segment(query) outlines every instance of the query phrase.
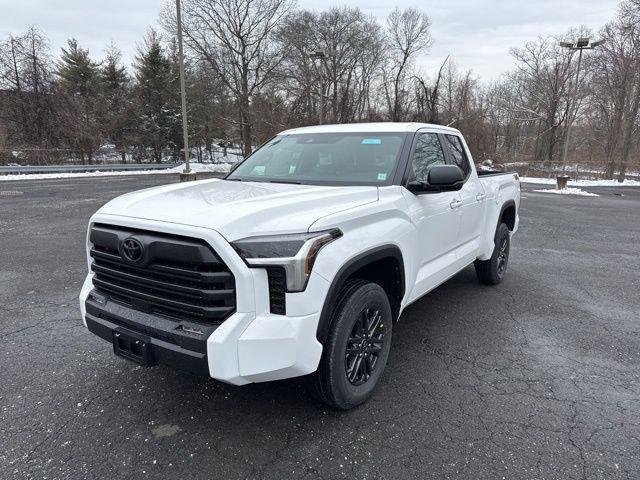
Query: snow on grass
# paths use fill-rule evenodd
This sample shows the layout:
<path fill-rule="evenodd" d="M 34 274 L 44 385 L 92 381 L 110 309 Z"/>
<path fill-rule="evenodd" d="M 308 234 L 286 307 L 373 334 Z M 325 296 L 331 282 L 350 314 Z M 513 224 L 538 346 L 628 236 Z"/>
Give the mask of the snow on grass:
<path fill-rule="evenodd" d="M 557 190 L 559 189 L 546 189 L 532 190 L 535 192 L 544 193 L 548 193 L 564 195 L 572 195 L 585 196 L 598 197 L 598 194 L 588 192 L 583 190 L 579 188 L 575 188 L 567 187 L 568 188 Z"/>
<path fill-rule="evenodd" d="M 622 184 L 616 180 L 574 180 L 570 179 L 568 182 L 568 186 L 583 187 L 608 187 L 631 186 L 640 186 L 640 181 L 627 179 Z M 520 177 L 521 182 L 535 184 L 556 185 L 556 178 L 525 177 Z"/>
<path fill-rule="evenodd" d="M 198 163 L 190 162 L 190 167 L 191 171 L 198 173 L 229 173 L 232 164 L 226 163 L 218 163 L 212 164 Z M 185 167 L 184 163 L 180 165 L 171 169 L 164 171 L 170 173 L 182 173 Z"/>
<path fill-rule="evenodd" d="M 32 180 L 53 179 L 72 178 L 95 177 L 118 176 L 148 175 L 163 174 L 176 174 L 184 171 L 184 164 L 173 168 L 162 170 L 117 171 L 96 171 L 84 172 L 62 173 L 34 174 L 22 174 L 0 175 L 0 181 L 23 180 Z M 197 173 L 229 173 L 231 166 L 229 163 L 204 164 L 191 162 L 190 165 L 191 170 Z"/>

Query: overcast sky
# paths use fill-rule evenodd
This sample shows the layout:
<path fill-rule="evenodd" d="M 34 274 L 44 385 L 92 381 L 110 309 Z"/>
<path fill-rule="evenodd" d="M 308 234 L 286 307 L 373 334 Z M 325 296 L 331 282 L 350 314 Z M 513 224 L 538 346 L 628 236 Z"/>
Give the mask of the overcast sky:
<path fill-rule="evenodd" d="M 513 66 L 509 52 L 510 47 L 518 46 L 541 35 L 565 33 L 570 27 L 583 25 L 596 31 L 616 14 L 618 0 L 456 0 L 442 1 L 422 0 L 418 2 L 402 0 L 356 0 L 345 3 L 351 6 L 356 6 L 382 20 L 396 4 L 401 7 L 416 6 L 427 12 L 431 19 L 434 44 L 428 56 L 419 59 L 419 66 L 426 73 L 436 71 L 448 53 L 461 68 L 470 68 L 485 81 L 494 79 Z M 56 57 L 68 37 L 74 37 L 98 59 L 102 56 L 106 45 L 112 40 L 124 53 L 127 61 L 131 59 L 147 28 L 156 25 L 162 0 L 0 0 L 0 39 L 10 34 L 18 34 L 32 25 L 38 26 L 49 38 Z M 299 0 L 298 6 L 317 10 L 344 4 L 326 0 Z"/>

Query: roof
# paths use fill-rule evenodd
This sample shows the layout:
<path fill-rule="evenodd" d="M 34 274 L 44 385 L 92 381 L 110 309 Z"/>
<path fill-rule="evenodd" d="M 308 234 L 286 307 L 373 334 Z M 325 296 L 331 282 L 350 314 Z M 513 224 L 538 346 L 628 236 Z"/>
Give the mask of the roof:
<path fill-rule="evenodd" d="M 363 123 L 341 124 L 327 125 L 309 126 L 291 129 L 282 132 L 279 134 L 297 134 L 320 133 L 337 133 L 341 132 L 364 133 L 372 132 L 381 133 L 408 132 L 414 132 L 420 129 L 427 128 L 437 130 L 459 133 L 457 129 L 441 125 L 415 122 L 380 122 L 376 123 Z"/>

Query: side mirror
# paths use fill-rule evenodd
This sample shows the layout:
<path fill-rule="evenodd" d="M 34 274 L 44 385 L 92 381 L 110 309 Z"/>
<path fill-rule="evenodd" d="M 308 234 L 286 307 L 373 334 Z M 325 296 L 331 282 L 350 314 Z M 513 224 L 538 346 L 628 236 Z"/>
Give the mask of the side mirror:
<path fill-rule="evenodd" d="M 462 188 L 464 181 L 464 172 L 457 165 L 438 165 L 432 167 L 429 171 L 427 178 L 427 183 L 433 190 L 442 191 L 456 191 Z"/>
<path fill-rule="evenodd" d="M 409 182 L 406 187 L 410 191 L 415 194 L 428 193 L 435 193 L 445 191 L 456 191 L 462 188 L 464 181 L 464 173 L 457 165 L 438 165 L 432 167 L 429 171 L 426 182 L 423 182 L 414 180 Z"/>
<path fill-rule="evenodd" d="M 409 182 L 408 183 L 406 187 L 409 191 L 415 194 L 418 194 L 423 193 L 428 191 L 428 185 L 424 182 L 414 180 Z"/>

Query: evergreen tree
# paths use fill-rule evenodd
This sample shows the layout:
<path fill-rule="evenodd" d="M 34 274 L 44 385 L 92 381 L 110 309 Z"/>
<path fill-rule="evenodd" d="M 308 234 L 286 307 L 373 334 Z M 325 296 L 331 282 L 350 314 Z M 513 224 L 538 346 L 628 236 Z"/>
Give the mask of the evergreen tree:
<path fill-rule="evenodd" d="M 72 149 L 78 152 L 82 161 L 86 159 L 91 163 L 93 155 L 101 143 L 101 127 L 97 113 L 97 107 L 100 88 L 99 79 L 99 64 L 92 61 L 88 50 L 81 48 L 75 39 L 68 39 L 68 48 L 62 48 L 62 53 L 55 72 L 59 80 L 59 93 L 64 102 L 64 108 L 60 119 L 64 119 L 64 129 L 66 136 L 66 141 Z"/>
<path fill-rule="evenodd" d="M 122 54 L 113 44 L 108 47 L 106 56 L 99 73 L 100 80 L 101 100 L 98 107 L 99 116 L 105 137 L 109 142 L 113 143 L 121 156 L 122 162 L 126 162 L 126 153 L 128 141 L 128 135 L 132 127 L 132 117 L 134 109 L 130 97 L 130 79 L 125 68 L 122 64 Z"/>
<path fill-rule="evenodd" d="M 86 96 L 91 96 L 97 94 L 99 86 L 98 80 L 99 70 L 99 65 L 91 60 L 88 50 L 81 48 L 76 40 L 72 38 L 68 40 L 68 48 L 62 48 L 62 53 L 58 64 L 56 73 L 60 80 L 60 86 L 70 93 Z"/>
<path fill-rule="evenodd" d="M 176 147 L 175 131 L 180 119 L 180 108 L 176 103 L 174 71 L 171 60 L 162 47 L 159 37 L 154 30 L 150 30 L 135 59 L 136 94 L 139 119 L 137 127 L 140 146 L 145 149 L 151 149 L 153 159 L 157 162 L 161 161 L 163 149 L 169 147 L 175 151 Z"/>

